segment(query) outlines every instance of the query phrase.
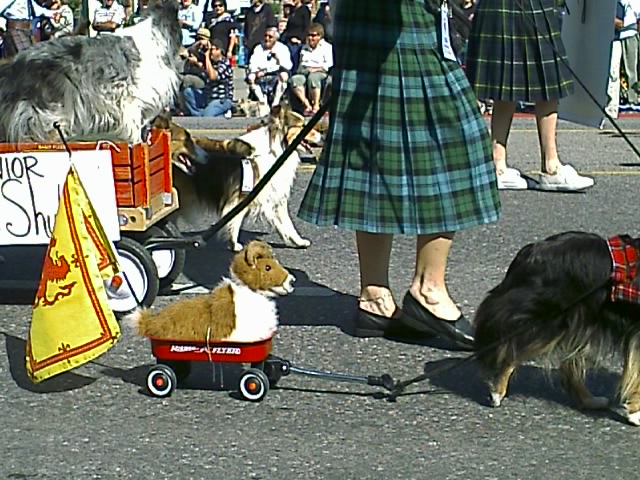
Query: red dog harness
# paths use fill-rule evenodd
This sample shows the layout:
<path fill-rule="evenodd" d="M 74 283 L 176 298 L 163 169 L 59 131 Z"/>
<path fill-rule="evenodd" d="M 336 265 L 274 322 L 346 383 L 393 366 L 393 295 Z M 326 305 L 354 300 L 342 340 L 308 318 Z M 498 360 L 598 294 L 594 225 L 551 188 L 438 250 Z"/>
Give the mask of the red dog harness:
<path fill-rule="evenodd" d="M 631 238 L 627 235 L 610 237 L 607 241 L 613 265 L 613 270 L 611 276 L 612 283 L 611 290 L 611 300 L 634 303 L 640 303 L 640 289 L 635 281 L 637 273 L 638 252 L 631 242 Z"/>

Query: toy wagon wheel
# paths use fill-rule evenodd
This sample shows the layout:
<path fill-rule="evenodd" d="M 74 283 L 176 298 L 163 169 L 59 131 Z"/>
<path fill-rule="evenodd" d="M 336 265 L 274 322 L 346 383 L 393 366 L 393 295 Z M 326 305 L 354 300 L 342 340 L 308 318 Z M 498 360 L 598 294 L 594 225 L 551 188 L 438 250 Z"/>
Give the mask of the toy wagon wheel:
<path fill-rule="evenodd" d="M 175 360 L 163 360 L 158 362 L 158 364 L 164 364 L 171 368 L 174 372 L 178 383 L 182 382 L 188 377 L 191 371 L 191 362 L 184 360 L 179 361 Z"/>
<path fill-rule="evenodd" d="M 162 398 L 170 396 L 175 389 L 177 384 L 177 380 L 175 372 L 168 366 L 163 364 L 158 364 L 150 369 L 147 375 L 146 385 L 149 393 L 154 396 Z"/>
<path fill-rule="evenodd" d="M 143 306 L 148 307 L 152 305 L 158 293 L 159 287 L 159 281 L 157 269 L 150 253 L 138 242 L 130 238 L 123 236 L 116 246 L 121 268 L 129 282 L 135 296 L 130 296 L 128 284 L 124 282 L 122 287 L 128 294 L 109 296 L 111 308 L 116 312 L 126 312 L 137 307 L 136 298 Z"/>
<path fill-rule="evenodd" d="M 282 377 L 282 373 L 278 369 L 274 367 L 274 365 L 267 361 L 252 363 L 251 367 L 263 371 L 267 378 L 270 388 L 274 388 Z"/>
<path fill-rule="evenodd" d="M 263 371 L 254 368 L 250 368 L 241 375 L 239 382 L 239 391 L 243 398 L 250 401 L 257 402 L 261 401 L 265 397 L 269 390 L 269 381 L 266 375 Z"/>

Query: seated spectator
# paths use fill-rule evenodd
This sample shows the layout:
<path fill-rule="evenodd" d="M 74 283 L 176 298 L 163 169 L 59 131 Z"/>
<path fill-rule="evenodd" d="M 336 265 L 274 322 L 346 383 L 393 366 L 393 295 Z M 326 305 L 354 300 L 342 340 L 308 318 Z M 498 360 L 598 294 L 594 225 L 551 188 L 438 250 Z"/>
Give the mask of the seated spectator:
<path fill-rule="evenodd" d="M 292 64 L 290 53 L 286 45 L 278 41 L 277 27 L 268 27 L 265 33 L 264 41 L 256 46 L 249 60 L 249 65 L 247 79 L 250 91 L 260 103 L 266 106 L 274 106 L 279 104 L 286 89 Z M 273 98 L 269 101 L 271 94 Z"/>
<path fill-rule="evenodd" d="M 293 71 L 297 70 L 298 66 L 299 54 L 305 38 L 305 35 L 311 22 L 311 13 L 302 0 L 290 0 L 292 7 L 291 12 L 287 19 L 287 24 L 283 36 L 283 41 L 289 48 L 293 64 Z"/>
<path fill-rule="evenodd" d="M 56 38 L 71 34 L 74 28 L 74 14 L 71 8 L 67 3 L 67 0 L 52 0 L 49 7 L 52 10 L 56 12 L 51 19 L 51 26 L 52 28 L 51 37 Z"/>
<path fill-rule="evenodd" d="M 102 6 L 96 9 L 92 21 L 92 26 L 98 35 L 115 32 L 117 28 L 121 28 L 124 26 L 126 19 L 126 13 L 124 8 L 121 4 L 114 0 L 102 0 Z"/>
<path fill-rule="evenodd" d="M 210 31 L 205 28 L 199 28 L 196 33 L 195 41 L 186 51 L 186 57 L 183 68 L 182 75 L 181 89 L 191 87 L 203 89 L 205 85 L 206 75 L 204 68 L 205 64 L 205 53 L 208 49 L 210 45 Z"/>
<path fill-rule="evenodd" d="M 202 22 L 202 10 L 190 0 L 181 0 L 181 5 L 178 12 L 178 20 L 181 26 L 182 38 L 182 44 L 185 48 L 191 46 L 195 41 L 195 35 Z"/>
<path fill-rule="evenodd" d="M 205 117 L 213 117 L 225 115 L 229 116 L 233 105 L 233 71 L 230 63 L 227 58 L 221 41 L 216 39 L 211 42 L 206 39 L 202 39 L 194 44 L 198 50 L 196 58 L 197 67 L 201 69 L 204 85 L 201 89 L 193 86 L 183 86 L 181 95 L 187 115 Z M 193 62 L 192 52 L 189 52 L 188 62 Z M 202 63 L 197 59 L 202 58 Z"/>
<path fill-rule="evenodd" d="M 238 42 L 238 28 L 232 16 L 227 10 L 226 0 L 213 0 L 212 9 L 213 7 L 213 15 L 207 26 L 211 33 L 212 40 L 217 39 L 221 41 L 227 54 L 227 58 L 231 59 L 235 48 Z"/>
<path fill-rule="evenodd" d="M 294 95 L 300 100 L 304 108 L 304 115 L 311 115 L 319 110 L 322 86 L 324 81 L 326 80 L 333 65 L 333 52 L 332 45 L 324 40 L 324 29 L 322 25 L 318 23 L 313 23 L 309 28 L 305 44 L 301 50 L 298 70 L 291 78 L 291 83 Z"/>

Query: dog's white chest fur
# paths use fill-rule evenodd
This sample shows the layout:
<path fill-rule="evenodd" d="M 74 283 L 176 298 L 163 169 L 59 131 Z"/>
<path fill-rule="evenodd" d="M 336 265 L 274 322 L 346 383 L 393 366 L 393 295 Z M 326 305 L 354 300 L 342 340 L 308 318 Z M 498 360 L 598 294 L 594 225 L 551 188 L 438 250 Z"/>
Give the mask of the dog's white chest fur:
<path fill-rule="evenodd" d="M 274 300 L 254 291 L 243 285 L 237 283 L 224 277 L 223 284 L 229 285 L 233 291 L 233 297 L 236 326 L 231 335 L 224 341 L 247 343 L 255 342 L 269 338 L 275 334 L 278 324 L 278 318 L 277 307 Z"/>

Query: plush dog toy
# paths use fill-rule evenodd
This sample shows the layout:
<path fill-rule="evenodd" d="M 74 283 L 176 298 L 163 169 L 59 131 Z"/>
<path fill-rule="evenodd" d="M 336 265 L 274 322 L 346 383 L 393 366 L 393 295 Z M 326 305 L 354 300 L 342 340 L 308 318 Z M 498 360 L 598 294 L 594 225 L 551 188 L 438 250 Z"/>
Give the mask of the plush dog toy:
<path fill-rule="evenodd" d="M 241 251 L 234 256 L 230 269 L 230 278 L 225 278 L 208 294 L 178 301 L 156 312 L 140 308 L 128 317 L 129 322 L 141 336 L 173 340 L 231 342 L 249 343 L 267 339 L 275 334 L 278 324 L 277 308 L 273 299 L 276 295 L 285 295 L 292 292 L 295 279 L 274 257 L 269 245 L 261 241 L 252 241 Z"/>

